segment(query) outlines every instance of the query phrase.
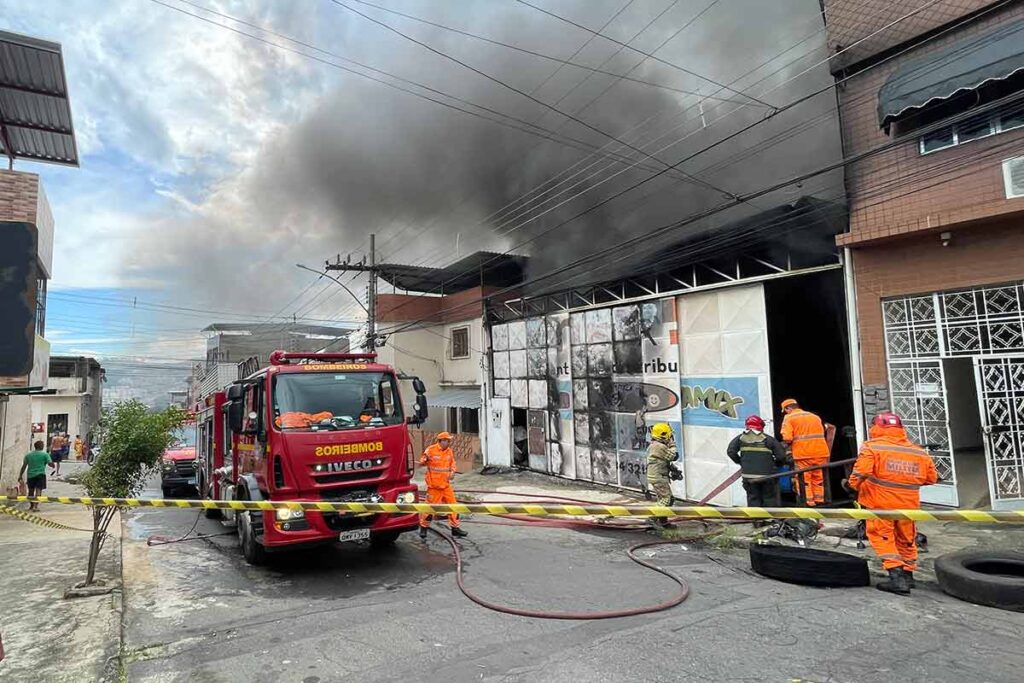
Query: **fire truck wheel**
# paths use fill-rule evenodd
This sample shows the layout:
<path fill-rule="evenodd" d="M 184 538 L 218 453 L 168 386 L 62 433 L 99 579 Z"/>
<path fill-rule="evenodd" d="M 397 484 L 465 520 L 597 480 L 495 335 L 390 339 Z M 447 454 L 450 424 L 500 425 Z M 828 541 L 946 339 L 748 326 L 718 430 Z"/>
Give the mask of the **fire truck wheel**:
<path fill-rule="evenodd" d="M 401 532 L 393 531 L 386 531 L 372 534 L 370 540 L 371 548 L 376 549 L 381 549 L 393 546 L 397 540 Z"/>
<path fill-rule="evenodd" d="M 252 516 L 252 512 L 243 512 L 238 515 L 238 525 L 242 551 L 244 558 L 248 564 L 256 566 L 262 565 L 266 563 L 266 550 L 257 540 L 253 527 Z"/>

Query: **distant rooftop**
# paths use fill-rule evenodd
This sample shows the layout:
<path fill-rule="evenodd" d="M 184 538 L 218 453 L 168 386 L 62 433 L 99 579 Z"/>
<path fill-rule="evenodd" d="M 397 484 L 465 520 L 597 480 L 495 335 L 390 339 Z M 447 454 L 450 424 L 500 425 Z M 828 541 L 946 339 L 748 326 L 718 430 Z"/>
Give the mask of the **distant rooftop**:
<path fill-rule="evenodd" d="M 17 158 L 74 166 L 79 164 L 62 53 L 61 44 L 0 30 L 0 151 L 9 158 L 11 166 Z"/>
<path fill-rule="evenodd" d="M 201 332 L 213 334 L 220 333 L 250 334 L 254 335 L 269 334 L 295 334 L 307 336 L 321 336 L 336 337 L 339 332 L 347 332 L 357 330 L 359 325 L 348 323 L 339 323 L 333 326 L 315 325 L 296 323 L 214 323 L 202 329 Z"/>

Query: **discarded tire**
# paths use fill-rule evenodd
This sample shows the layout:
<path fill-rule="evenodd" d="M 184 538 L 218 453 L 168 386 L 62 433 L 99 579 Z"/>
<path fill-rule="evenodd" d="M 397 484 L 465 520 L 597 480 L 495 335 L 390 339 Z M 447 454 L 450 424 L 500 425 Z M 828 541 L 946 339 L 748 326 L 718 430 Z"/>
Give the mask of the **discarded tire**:
<path fill-rule="evenodd" d="M 1024 553 L 1001 551 L 964 551 L 943 555 L 935 560 L 935 571 L 940 588 L 948 594 L 968 602 L 1024 613 Z"/>
<path fill-rule="evenodd" d="M 870 582 L 867 560 L 842 553 L 797 547 L 772 545 L 752 545 L 749 550 L 752 569 L 760 575 L 781 581 L 803 585 L 821 587 L 853 587 L 868 586 Z"/>

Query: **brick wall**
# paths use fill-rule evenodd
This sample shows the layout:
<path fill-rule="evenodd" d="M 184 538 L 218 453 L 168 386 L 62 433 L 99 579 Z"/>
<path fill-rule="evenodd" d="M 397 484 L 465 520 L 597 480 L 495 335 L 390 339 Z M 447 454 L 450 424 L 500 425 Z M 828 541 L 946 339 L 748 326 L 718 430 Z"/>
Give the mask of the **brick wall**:
<path fill-rule="evenodd" d="M 1024 217 L 995 220 L 983 226 L 965 227 L 953 232 L 952 243 L 944 248 L 936 235 L 914 236 L 872 247 L 858 248 L 853 253 L 856 282 L 863 378 L 865 385 L 884 385 L 887 381 L 882 316 L 880 299 L 900 295 L 927 293 L 1024 279 Z"/>
<path fill-rule="evenodd" d="M 39 175 L 28 173 L 3 170 L 0 173 L 0 221 L 25 222 L 35 225 L 38 220 L 36 216 L 38 201 Z"/>
<path fill-rule="evenodd" d="M 919 153 L 918 138 L 910 135 L 903 144 L 848 167 L 846 181 L 850 207 L 850 233 L 837 239 L 841 245 L 889 238 L 922 230 L 936 230 L 958 223 L 1024 211 L 1024 199 L 1005 199 L 1001 167 L 1002 159 L 1024 154 L 1024 128 L 923 155 Z M 1004 23 L 1024 16 L 1024 4 L 1016 3 L 907 54 L 852 78 L 840 88 L 844 142 L 847 155 L 856 154 L 890 142 L 892 138 L 879 128 L 877 113 L 877 93 L 891 73 L 903 63 Z"/>
<path fill-rule="evenodd" d="M 929 4 L 930 0 L 824 0 L 827 31 L 827 43 L 830 53 L 834 54 L 844 47 L 850 49 L 833 60 L 831 67 L 833 72 L 848 67 L 886 50 L 902 44 L 968 14 L 993 4 L 993 0 L 941 0 L 884 30 L 880 30 L 913 11 Z"/>

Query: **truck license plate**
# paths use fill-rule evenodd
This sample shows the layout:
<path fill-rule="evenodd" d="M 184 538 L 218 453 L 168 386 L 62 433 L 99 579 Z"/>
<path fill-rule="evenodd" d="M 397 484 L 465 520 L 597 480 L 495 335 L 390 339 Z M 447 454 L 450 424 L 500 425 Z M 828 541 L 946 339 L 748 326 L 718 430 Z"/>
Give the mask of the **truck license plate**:
<path fill-rule="evenodd" d="M 370 529 L 358 529 L 348 531 L 340 532 L 339 537 L 339 542 L 345 542 L 365 540 L 370 538 Z"/>

